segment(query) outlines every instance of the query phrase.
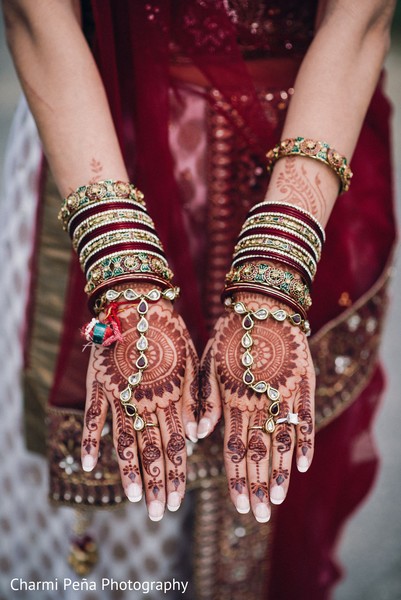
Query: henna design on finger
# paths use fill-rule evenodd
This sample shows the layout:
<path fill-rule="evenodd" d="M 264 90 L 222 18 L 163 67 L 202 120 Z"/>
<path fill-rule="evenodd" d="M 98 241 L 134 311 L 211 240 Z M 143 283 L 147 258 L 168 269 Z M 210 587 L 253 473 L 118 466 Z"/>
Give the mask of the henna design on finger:
<path fill-rule="evenodd" d="M 167 444 L 166 453 L 169 459 L 174 466 L 174 470 L 170 470 L 168 475 L 169 479 L 173 484 L 176 490 L 184 483 L 186 479 L 185 474 L 182 469 L 179 469 L 183 462 L 182 453 L 185 448 L 186 444 L 176 406 L 175 404 L 170 404 L 170 406 L 164 410 L 166 422 L 167 430 L 170 436 L 169 440 Z"/>
<path fill-rule="evenodd" d="M 199 400 L 200 374 L 199 361 L 198 356 L 195 350 L 187 330 L 185 330 L 184 337 L 186 341 L 187 353 L 187 357 L 191 365 L 192 376 L 192 380 L 189 387 L 189 391 L 191 399 L 191 403 L 190 407 L 195 421 L 197 421 L 199 416 Z"/>
<path fill-rule="evenodd" d="M 301 406 L 298 412 L 298 417 L 301 422 L 300 431 L 302 437 L 299 436 L 298 442 L 298 446 L 305 457 L 308 451 L 312 449 L 313 421 L 311 407 L 311 392 L 309 382 L 307 378 L 304 378 L 299 387 L 299 392 L 301 400 Z"/>
<path fill-rule="evenodd" d="M 318 172 L 312 181 L 303 161 L 297 161 L 297 157 L 287 157 L 279 163 L 279 173 L 275 183 L 280 195 L 281 193 L 280 201 L 284 201 L 294 203 L 307 210 L 320 221 L 326 214 L 326 205 L 324 196 L 321 187 L 321 180 Z"/>
<path fill-rule="evenodd" d="M 264 441 L 264 434 L 259 430 L 253 430 L 248 442 L 248 453 L 250 453 L 250 460 L 254 463 L 256 472 L 256 481 L 251 482 L 251 494 L 255 495 L 261 502 L 264 498 L 268 498 L 268 485 L 266 481 L 261 481 L 260 472 L 260 461 L 266 458 L 268 451 Z M 266 411 L 257 411 L 255 416 L 254 425 L 261 426 L 266 421 Z"/>
<path fill-rule="evenodd" d="M 161 476 L 161 469 L 158 464 L 154 464 L 160 461 L 162 455 L 160 447 L 160 439 L 157 431 L 153 427 L 149 427 L 142 430 L 143 440 L 143 445 L 141 453 L 141 462 L 143 467 L 150 478 L 147 483 L 147 487 L 153 494 L 156 499 L 159 493 L 164 486 L 163 480 Z M 145 422 L 150 422 L 152 418 L 151 413 L 145 409 L 143 415 Z"/>
<path fill-rule="evenodd" d="M 239 472 L 239 464 L 243 461 L 246 454 L 246 447 L 242 439 L 243 427 L 243 414 L 237 407 L 230 410 L 230 434 L 227 443 L 227 449 L 231 461 L 235 466 L 235 477 L 230 478 L 230 487 L 241 493 L 246 484 L 244 477 L 240 477 Z"/>
<path fill-rule="evenodd" d="M 92 385 L 90 403 L 89 407 L 85 414 L 85 423 L 88 433 L 86 438 L 82 442 L 83 447 L 88 454 L 93 450 L 97 448 L 98 443 L 96 439 L 93 439 L 92 434 L 99 429 L 99 420 L 102 410 L 102 405 L 105 400 L 103 389 L 97 380 L 93 380 Z"/>
<path fill-rule="evenodd" d="M 212 412 L 213 406 L 212 402 L 207 402 L 212 392 L 212 387 L 210 381 L 211 372 L 212 364 L 212 347 L 210 347 L 206 354 L 201 367 L 199 377 L 199 387 L 200 385 L 199 394 L 199 416 L 203 416 L 207 413 Z"/>
<path fill-rule="evenodd" d="M 133 482 L 138 478 L 139 474 L 138 466 L 133 462 L 135 458 L 135 454 L 131 448 L 136 444 L 136 439 L 128 418 L 121 404 L 118 400 L 114 400 L 114 405 L 116 413 L 114 421 L 114 426 L 117 431 L 117 433 L 113 435 L 116 440 L 116 450 L 120 459 L 126 463 L 123 467 L 123 474 Z"/>
<path fill-rule="evenodd" d="M 291 451 L 292 444 L 291 431 L 292 424 L 284 423 L 280 423 L 277 427 L 274 437 L 274 448 L 280 454 L 278 469 L 273 469 L 272 476 L 272 480 L 273 478 L 280 487 L 289 477 L 289 469 L 285 469 L 283 466 L 284 460 L 284 455 Z M 289 403 L 285 400 L 284 400 L 281 407 L 280 416 L 288 414 L 290 407 Z"/>

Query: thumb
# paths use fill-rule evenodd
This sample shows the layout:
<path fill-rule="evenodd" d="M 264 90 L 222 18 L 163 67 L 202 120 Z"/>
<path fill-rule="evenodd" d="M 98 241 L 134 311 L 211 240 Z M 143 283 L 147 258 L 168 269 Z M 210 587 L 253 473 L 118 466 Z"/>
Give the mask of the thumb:
<path fill-rule="evenodd" d="M 191 338 L 187 336 L 187 350 L 185 376 L 183 384 L 182 395 L 183 404 L 182 415 L 184 429 L 187 436 L 193 443 L 197 442 L 197 421 L 199 408 L 198 403 L 199 373 L 199 359 Z"/>
<path fill-rule="evenodd" d="M 219 384 L 216 375 L 216 369 L 213 350 L 213 338 L 206 347 L 202 358 L 200 370 L 199 405 L 199 420 L 197 434 L 199 439 L 207 437 L 214 429 L 221 417 L 222 413 L 222 405 Z"/>

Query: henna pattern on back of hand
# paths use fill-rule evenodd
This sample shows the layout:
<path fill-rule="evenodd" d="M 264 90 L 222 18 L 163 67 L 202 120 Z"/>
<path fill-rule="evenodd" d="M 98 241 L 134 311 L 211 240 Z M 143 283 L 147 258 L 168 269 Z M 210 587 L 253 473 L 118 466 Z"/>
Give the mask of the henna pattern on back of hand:
<path fill-rule="evenodd" d="M 256 380 L 264 380 L 270 383 L 275 388 L 293 391 L 303 375 L 306 368 L 307 354 L 306 340 L 304 334 L 288 323 L 278 323 L 270 320 L 262 323 L 256 323 L 252 333 L 254 344 L 252 351 L 254 362 L 252 370 Z M 266 396 L 257 394 L 247 387 L 242 380 L 244 368 L 241 362 L 243 351 L 241 344 L 243 333 L 239 316 L 231 313 L 225 317 L 224 322 L 217 330 L 215 343 L 216 353 L 217 372 L 226 402 L 231 406 L 236 406 L 242 410 L 254 411 L 263 409 L 267 404 Z"/>
<path fill-rule="evenodd" d="M 133 390 L 133 401 L 145 422 L 155 422 L 157 410 L 162 410 L 165 416 L 163 425 L 167 439 L 166 455 L 173 467 L 168 474 L 169 481 L 173 483 L 176 490 L 185 484 L 185 474 L 182 467 L 185 444 L 184 434 L 179 414 L 179 404 L 182 400 L 182 389 L 188 350 L 188 335 L 180 318 L 167 306 L 160 302 L 150 307 L 148 314 L 149 328 L 147 332 L 148 347 L 147 354 L 149 365 L 143 372 L 142 380 L 139 386 Z M 114 403 L 116 447 L 119 458 L 127 463 L 123 467 L 124 474 L 134 481 L 140 471 L 133 462 L 134 454 L 130 448 L 137 443 L 130 418 L 126 414 L 119 397 L 121 390 L 125 388 L 138 356 L 136 344 L 138 339 L 137 323 L 138 317 L 136 310 L 131 308 L 123 310 L 120 315 L 123 326 L 124 343 L 118 343 L 109 348 L 98 346 L 94 349 L 93 367 L 95 372 L 95 383 L 103 385 Z M 159 429 L 147 426 L 141 433 L 141 446 L 140 459 L 142 466 L 148 476 L 147 487 L 156 499 L 164 486 L 161 465 L 162 454 Z"/>

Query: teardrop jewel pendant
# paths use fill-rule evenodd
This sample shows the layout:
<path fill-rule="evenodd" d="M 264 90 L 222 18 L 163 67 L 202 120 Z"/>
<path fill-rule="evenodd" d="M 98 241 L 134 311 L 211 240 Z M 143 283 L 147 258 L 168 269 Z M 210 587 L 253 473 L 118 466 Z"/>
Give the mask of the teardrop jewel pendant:
<path fill-rule="evenodd" d="M 137 312 L 141 315 L 145 315 L 148 311 L 149 310 L 149 306 L 145 299 L 143 298 L 142 298 L 137 308 Z"/>
<path fill-rule="evenodd" d="M 129 386 L 123 390 L 120 394 L 120 399 L 122 403 L 126 403 L 130 400 L 132 395 L 132 391 L 130 386 Z"/>
<path fill-rule="evenodd" d="M 267 419 L 263 427 L 264 427 L 264 431 L 269 434 L 271 434 L 274 432 L 275 428 L 275 423 L 273 417 L 269 417 L 271 418 Z"/>
<path fill-rule="evenodd" d="M 250 334 L 247 331 L 242 338 L 241 343 L 243 347 L 243 348 L 248 349 L 253 345 L 253 340 Z"/>
<path fill-rule="evenodd" d="M 143 315 L 137 325 L 137 329 L 140 333 L 144 333 L 148 331 L 148 322 Z"/>
<path fill-rule="evenodd" d="M 145 427 L 145 422 L 143 418 L 137 414 L 136 414 L 133 425 L 135 431 L 142 431 Z"/>

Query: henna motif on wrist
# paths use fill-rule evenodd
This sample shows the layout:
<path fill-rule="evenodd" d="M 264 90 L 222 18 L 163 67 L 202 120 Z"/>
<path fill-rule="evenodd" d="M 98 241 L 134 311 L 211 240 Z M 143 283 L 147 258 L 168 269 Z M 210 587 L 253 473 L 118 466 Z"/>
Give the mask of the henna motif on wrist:
<path fill-rule="evenodd" d="M 302 161 L 298 161 L 296 157 L 289 157 L 281 160 L 276 167 L 279 171 L 277 179 L 275 181 L 279 194 L 281 194 L 280 200 L 287 202 L 294 203 L 308 211 L 320 221 L 326 214 L 326 208 L 325 199 L 321 189 L 321 181 L 319 174 L 315 174 L 314 181 L 311 181 L 308 171 Z M 315 164 L 312 168 L 316 168 Z"/>

